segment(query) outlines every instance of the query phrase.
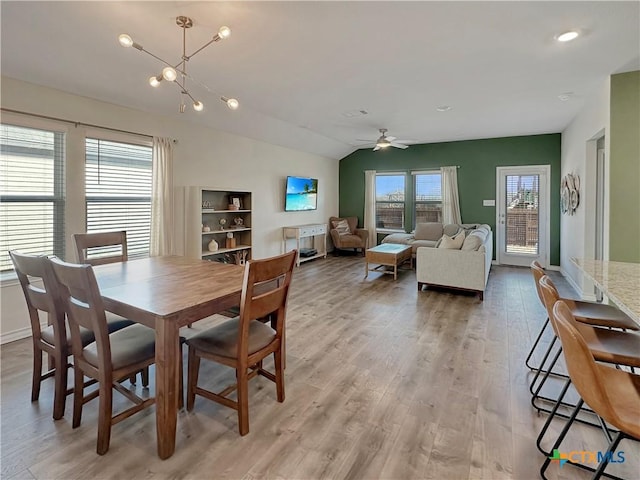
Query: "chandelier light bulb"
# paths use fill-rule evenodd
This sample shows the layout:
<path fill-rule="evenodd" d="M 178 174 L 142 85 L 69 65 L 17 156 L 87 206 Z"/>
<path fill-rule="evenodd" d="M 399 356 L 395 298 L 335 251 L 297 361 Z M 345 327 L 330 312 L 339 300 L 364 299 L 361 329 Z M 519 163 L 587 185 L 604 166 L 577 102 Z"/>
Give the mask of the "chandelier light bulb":
<path fill-rule="evenodd" d="M 120 34 L 118 38 L 119 41 L 122 46 L 127 48 L 132 46 L 134 42 L 133 41 L 131 37 L 127 34 Z"/>
<path fill-rule="evenodd" d="M 226 100 L 226 103 L 229 109 L 230 108 L 232 110 L 237 110 L 239 106 L 239 104 L 238 100 L 234 98 L 231 98 Z"/>
<path fill-rule="evenodd" d="M 230 28 L 226 26 L 221 26 L 218 32 L 218 36 L 222 39 L 225 39 L 229 37 L 231 33 L 231 29 Z"/>
<path fill-rule="evenodd" d="M 166 80 L 171 82 L 175 81 L 177 77 L 177 73 L 175 69 L 171 67 L 165 67 L 162 72 L 162 77 Z"/>
<path fill-rule="evenodd" d="M 193 104 L 193 107 L 195 111 L 202 111 L 204 107 L 203 103 L 199 101 L 195 101 Z"/>
<path fill-rule="evenodd" d="M 160 83 L 160 82 L 163 78 L 162 74 L 157 76 L 153 76 L 149 78 L 149 84 L 153 87 L 157 87 Z"/>

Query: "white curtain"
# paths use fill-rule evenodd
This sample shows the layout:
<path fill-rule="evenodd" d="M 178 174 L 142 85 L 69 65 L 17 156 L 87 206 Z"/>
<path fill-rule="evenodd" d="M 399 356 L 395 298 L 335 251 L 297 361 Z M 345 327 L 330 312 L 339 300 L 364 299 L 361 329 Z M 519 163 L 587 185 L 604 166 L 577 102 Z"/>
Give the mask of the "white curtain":
<path fill-rule="evenodd" d="M 442 203 L 442 218 L 443 224 L 461 224 L 462 222 L 460 212 L 458 187 L 457 176 L 457 167 L 453 166 L 449 166 L 447 167 L 441 167 L 441 181 Z"/>
<path fill-rule="evenodd" d="M 152 186 L 150 256 L 170 255 L 174 254 L 173 236 L 174 232 L 173 176 L 173 144 L 171 139 L 167 138 L 153 137 L 153 171 Z"/>
<path fill-rule="evenodd" d="M 369 237 L 368 244 L 368 248 L 371 248 L 377 245 L 376 230 L 376 195 L 375 197 L 376 174 L 376 170 L 365 170 L 365 192 L 364 215 L 364 228 L 368 231 Z"/>

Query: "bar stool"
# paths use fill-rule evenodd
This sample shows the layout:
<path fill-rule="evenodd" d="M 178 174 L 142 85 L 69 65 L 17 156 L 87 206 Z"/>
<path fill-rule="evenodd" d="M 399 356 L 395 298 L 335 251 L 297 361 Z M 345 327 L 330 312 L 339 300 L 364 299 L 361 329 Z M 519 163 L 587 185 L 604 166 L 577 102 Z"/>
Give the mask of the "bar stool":
<path fill-rule="evenodd" d="M 584 403 L 590 406 L 598 416 L 619 430 L 617 435 L 611 440 L 601 461 L 596 469 L 566 459 L 566 463 L 594 472 L 593 479 L 598 479 L 603 475 L 619 478 L 603 473 L 622 439 L 640 440 L 640 376 L 604 365 L 596 363 L 596 358 L 587 341 L 581 333 L 569 307 L 561 300 L 554 304 L 550 318 L 555 330 L 561 341 L 570 378 L 581 398 L 555 443 L 552 450 L 557 451 Z M 552 460 L 548 455 L 540 470 L 541 478 L 546 479 L 545 473 Z"/>

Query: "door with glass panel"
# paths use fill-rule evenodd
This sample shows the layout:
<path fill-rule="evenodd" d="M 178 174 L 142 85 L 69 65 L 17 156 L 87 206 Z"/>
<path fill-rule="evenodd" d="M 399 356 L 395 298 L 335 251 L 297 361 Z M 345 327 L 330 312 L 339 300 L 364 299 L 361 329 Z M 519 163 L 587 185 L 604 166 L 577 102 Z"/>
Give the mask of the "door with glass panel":
<path fill-rule="evenodd" d="M 528 266 L 534 259 L 547 267 L 549 259 L 549 192 L 550 166 L 497 167 L 496 234 L 496 257 L 499 264 L 522 266 Z"/>

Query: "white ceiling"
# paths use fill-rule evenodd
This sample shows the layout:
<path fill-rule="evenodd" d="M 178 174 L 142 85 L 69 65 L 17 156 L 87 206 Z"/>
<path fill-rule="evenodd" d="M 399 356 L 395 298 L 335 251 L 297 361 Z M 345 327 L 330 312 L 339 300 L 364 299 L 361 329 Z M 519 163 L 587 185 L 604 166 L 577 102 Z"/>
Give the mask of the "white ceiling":
<path fill-rule="evenodd" d="M 419 143 L 557 132 L 564 130 L 588 97 L 612 73 L 640 69 L 640 2 L 201 2 L 1 2 L 1 69 L 6 76 L 145 111 L 170 115 L 225 131 L 332 158 L 341 158 L 362 144 L 355 139 L 375 139 L 381 126 L 391 135 Z M 195 26 L 187 31 L 187 54 L 202 45 L 224 24 L 232 28 L 230 39 L 210 46 L 189 61 L 188 71 L 201 85 L 190 82 L 192 93 L 206 104 L 204 112 L 178 114 L 179 88 L 164 82 L 155 90 L 148 85 L 148 77 L 159 72 L 163 66 L 149 55 L 119 46 L 117 36 L 125 32 L 152 53 L 177 64 L 181 53 L 181 31 L 174 22 L 177 15 L 192 16 Z M 565 45 L 554 41 L 554 35 L 577 27 L 583 36 Z M 217 100 L 220 95 L 239 98 L 242 107 L 233 113 Z M 369 114 L 350 118 L 343 113 L 364 109 Z M 560 102 L 558 95 L 573 91 L 569 100 Z M 436 112 L 441 105 L 453 106 L 449 112 Z"/>

